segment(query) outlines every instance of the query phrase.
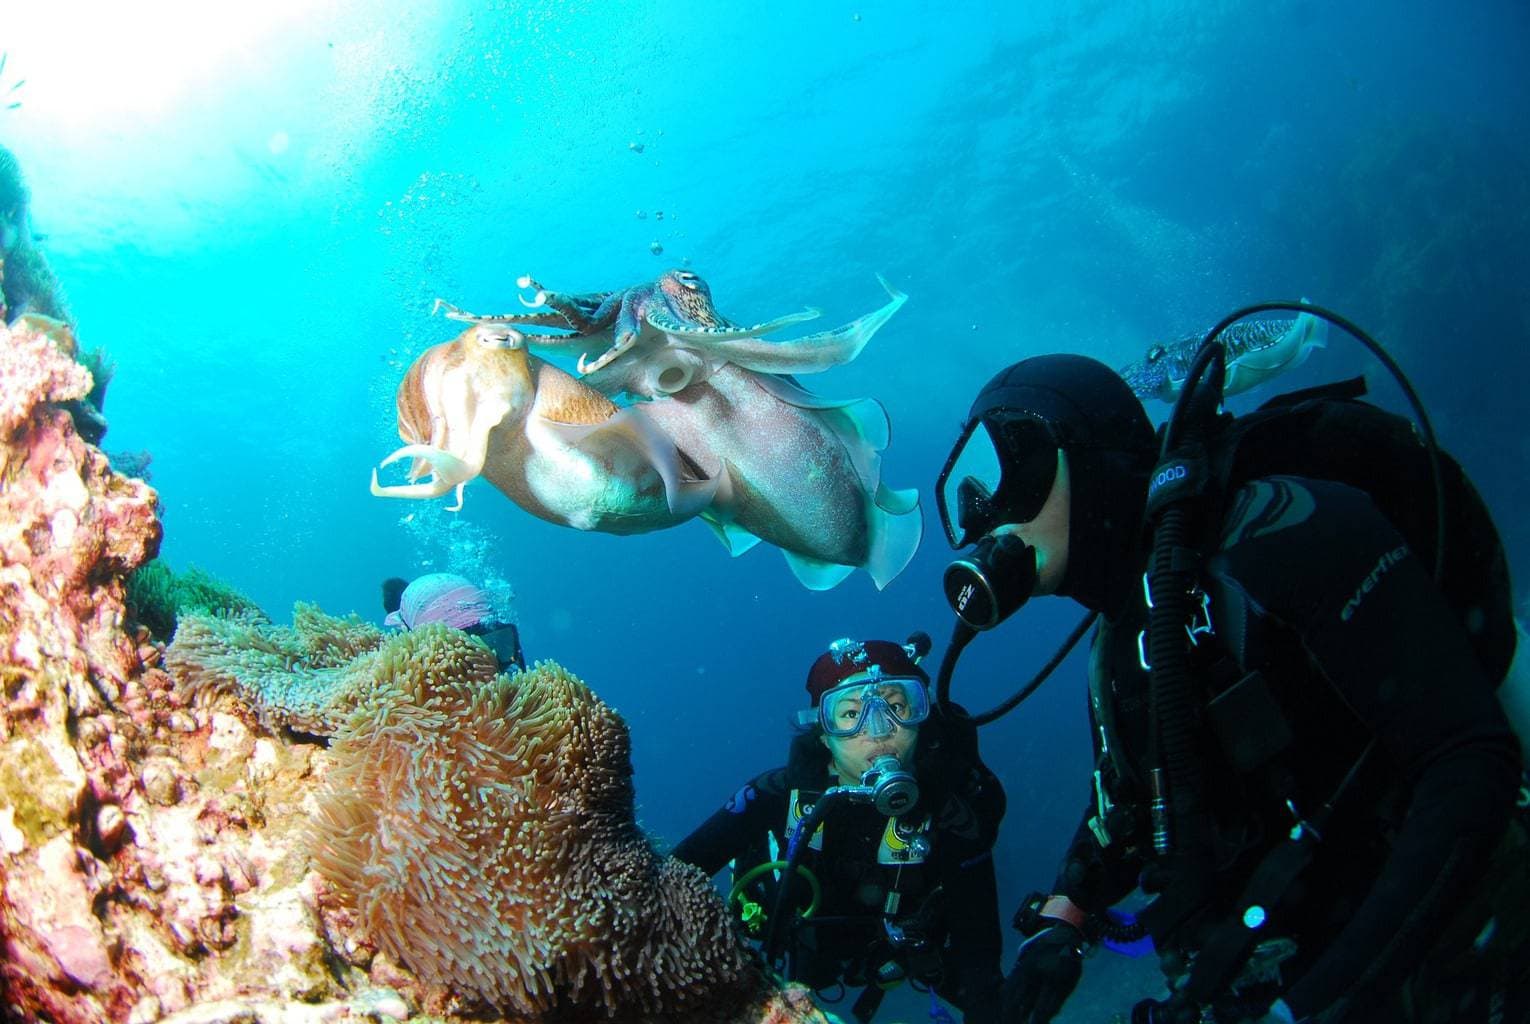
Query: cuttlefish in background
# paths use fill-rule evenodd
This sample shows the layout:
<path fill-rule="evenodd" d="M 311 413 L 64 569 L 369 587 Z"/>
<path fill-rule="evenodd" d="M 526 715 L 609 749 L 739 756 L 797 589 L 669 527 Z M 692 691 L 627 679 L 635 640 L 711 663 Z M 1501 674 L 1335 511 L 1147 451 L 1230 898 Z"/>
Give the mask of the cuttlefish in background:
<path fill-rule="evenodd" d="M 481 475 L 528 512 L 545 520 L 582 529 L 627 535 L 670 527 L 697 515 L 712 503 L 722 478 L 689 460 L 668 436 L 637 409 L 621 407 L 566 372 L 529 354 L 521 332 L 489 324 L 466 328 L 455 340 L 428 348 L 410 367 L 397 392 L 398 432 L 406 444 L 383 460 L 382 466 L 410 457 L 409 483 L 382 487 L 374 468 L 370 492 L 381 497 L 435 498 L 456 490 L 460 510 L 464 485 Z"/>
<path fill-rule="evenodd" d="M 724 480 L 711 507 L 701 514 L 732 554 L 739 555 L 763 539 L 781 548 L 798 579 L 813 590 L 833 587 L 857 567 L 866 568 L 879 589 L 897 575 L 916 551 L 923 530 L 916 491 L 888 489 L 880 480 L 880 452 L 888 444 L 889 424 L 881 404 L 869 399 L 833 400 L 808 393 L 789 375 L 816 372 L 853 360 L 907 298 L 882 282 L 891 300 L 881 308 L 835 330 L 780 342 L 761 336 L 818 315 L 815 310 L 791 314 L 750 327 L 734 323 L 716 312 L 707 284 L 690 271 L 673 270 L 651 283 L 615 292 L 575 295 L 548 292 L 525 277 L 522 286 L 537 289 L 532 312 L 477 316 L 450 307 L 448 316 L 486 325 L 560 327 L 567 335 L 527 334 L 527 342 L 539 351 L 577 356 L 583 382 L 612 397 L 626 394 L 645 400 L 636 404 L 700 465 L 723 467 Z"/>
<path fill-rule="evenodd" d="M 1326 343 L 1326 321 L 1307 313 L 1301 313 L 1297 317 L 1241 321 L 1225 329 L 1219 337 L 1226 348 L 1224 395 L 1233 395 L 1248 390 L 1301 364 L 1314 348 L 1324 347 Z M 1153 344 L 1142 360 L 1124 367 L 1119 373 L 1140 399 L 1157 398 L 1171 403 L 1182 389 L 1203 337 L 1194 334 L 1167 344 Z"/>

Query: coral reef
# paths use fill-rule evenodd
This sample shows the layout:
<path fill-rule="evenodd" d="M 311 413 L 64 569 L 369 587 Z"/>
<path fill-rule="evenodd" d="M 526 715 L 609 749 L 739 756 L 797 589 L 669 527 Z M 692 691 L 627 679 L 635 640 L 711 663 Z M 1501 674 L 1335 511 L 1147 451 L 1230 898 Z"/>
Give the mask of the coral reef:
<path fill-rule="evenodd" d="M 508 1013 L 578 1020 L 728 1019 L 769 993 L 760 969 L 742 947 L 710 882 L 693 868 L 657 855 L 635 822 L 628 732 L 622 719 L 567 671 L 547 661 L 512 677 L 496 676 L 493 655 L 465 635 L 439 624 L 395 638 L 370 661 L 373 676 L 330 748 L 335 762 L 319 798 L 313 833 L 316 864 L 379 947 L 429 980 L 477 995 Z"/>
<path fill-rule="evenodd" d="M 71 321 L 57 279 L 49 267 L 33 236 L 29 214 L 30 194 L 15 155 L 0 145 L 0 321 L 12 321 L 27 313 L 37 313 L 61 321 Z"/>
<path fill-rule="evenodd" d="M 117 451 L 108 453 L 111 466 L 118 473 L 148 482 L 152 482 L 152 475 L 149 467 L 152 462 L 152 455 L 144 449 L 135 451 Z"/>
<path fill-rule="evenodd" d="M 4 611 L 6 657 L 0 675 L 9 687 L 18 676 L 31 686 L 50 672 L 94 679 L 98 693 L 92 700 L 78 693 L 76 714 L 110 700 L 136 663 L 136 647 L 121 631 L 124 575 L 158 550 L 160 528 L 155 512 L 156 495 L 146 484 L 113 474 L 105 455 L 82 441 L 63 405 L 84 397 L 92 387 L 88 372 L 73 360 L 75 345 L 67 326 L 27 315 L 12 328 L 0 327 L 0 468 L 0 606 Z"/>
<path fill-rule="evenodd" d="M 194 567 L 177 574 L 162 560 L 154 559 L 141 566 L 129 576 L 126 596 L 129 621 L 146 626 L 156 640 L 167 641 L 174 635 L 180 616 L 195 612 L 224 614 L 245 613 L 263 614 L 253 602 L 228 584 Z M 119 473 L 118 459 L 113 455 L 111 464 Z"/>
<path fill-rule="evenodd" d="M 160 665 L 163 652 L 143 627 L 124 631 L 126 580 L 158 547 L 157 497 L 150 486 L 113 473 L 104 454 L 81 439 L 63 405 L 88 393 L 90 376 L 60 343 L 61 324 L 25 316 L 0 332 L 0 1017 L 16 1024 L 301 1024 L 404 1021 L 437 1024 L 498 1019 L 463 979 L 449 988 L 421 980 L 401 960 L 426 970 L 419 946 L 382 947 L 387 929 L 367 919 L 370 891 L 343 890 L 320 875 L 305 835 L 333 835 L 314 798 L 328 771 L 384 786 L 361 766 L 402 754 L 379 715 L 394 712 L 433 752 L 411 778 L 443 782 L 436 805 L 476 799 L 501 824 L 513 819 L 492 801 L 530 800 L 516 834 L 532 847 L 517 893 L 574 916 L 550 926 L 522 905 L 531 943 L 569 942 L 548 954 L 557 1002 L 540 995 L 524 1005 L 552 1008 L 513 1017 L 607 1019 L 607 986 L 629 1016 L 655 1020 L 823 1021 L 801 989 L 775 990 L 743 964 L 737 949 L 713 962 L 727 935 L 718 901 L 703 882 L 652 855 L 633 823 L 625 730 L 582 686 L 549 668 L 517 703 L 510 680 L 492 678 L 492 658 L 464 637 L 413 636 L 385 645 L 370 626 L 302 608 L 285 634 L 249 613 L 187 616 L 209 651 L 231 656 L 245 642 L 283 652 L 300 677 L 343 662 L 353 710 L 336 733 L 336 751 L 267 730 L 243 702 L 256 693 L 205 667 L 199 704 Z M 467 793 L 475 756 L 505 749 L 523 742 L 527 764 L 480 766 L 521 788 Z M 459 831 L 439 833 L 442 842 L 497 851 L 487 830 L 459 820 Z M 450 877 L 450 846 L 430 850 L 429 875 L 402 875 L 412 882 Z M 451 890 L 465 908 L 498 904 L 483 873 L 479 891 Z M 447 698 L 467 685 L 490 672 L 488 687 L 460 707 Z M 651 927 L 661 940 L 639 950 L 626 927 Z M 702 977 L 741 979 L 736 989 L 701 992 Z M 325 787 L 327 814 L 339 813 L 337 783 Z M 553 723 L 566 720 L 591 734 L 562 734 Z M 577 850 L 612 859 L 594 865 L 575 858 Z M 414 710 L 389 702 L 426 694 Z M 520 717 L 501 724 L 492 713 L 511 709 Z M 579 902 L 609 891 L 612 902 Z M 619 749 L 619 762 L 596 761 Z"/>

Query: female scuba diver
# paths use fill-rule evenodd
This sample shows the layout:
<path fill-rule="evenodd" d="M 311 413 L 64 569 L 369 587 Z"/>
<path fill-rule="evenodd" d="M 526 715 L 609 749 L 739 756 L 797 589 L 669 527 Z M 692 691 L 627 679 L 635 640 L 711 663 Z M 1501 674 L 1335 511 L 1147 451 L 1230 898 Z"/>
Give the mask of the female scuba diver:
<path fill-rule="evenodd" d="M 978 758 L 975 731 L 958 708 L 944 714 L 931 706 L 928 677 L 918 663 L 929 649 L 929 637 L 919 632 L 906 642 L 840 639 L 814 661 L 805 684 L 813 706 L 797 715 L 803 731 L 793 739 L 787 765 L 755 777 L 677 846 L 673 855 L 713 875 L 731 862 L 735 879 L 729 905 L 739 905 L 745 927 L 762 942 L 771 966 L 784 953 L 786 978 L 806 984 L 833 1002 L 849 987 L 864 987 L 851 1011 L 856 1021 L 870 1021 L 888 989 L 904 981 L 938 994 L 961 1010 L 967 1023 L 998 1021 L 1001 944 L 992 848 L 1006 805 L 1002 786 Z"/>
<path fill-rule="evenodd" d="M 385 626 L 411 630 L 435 622 L 440 622 L 479 638 L 494 652 L 500 672 L 524 670 L 525 664 L 517 626 L 512 622 L 501 622 L 488 595 L 465 578 L 452 573 L 429 573 L 409 582 L 396 577 L 385 580 L 382 587 Z"/>

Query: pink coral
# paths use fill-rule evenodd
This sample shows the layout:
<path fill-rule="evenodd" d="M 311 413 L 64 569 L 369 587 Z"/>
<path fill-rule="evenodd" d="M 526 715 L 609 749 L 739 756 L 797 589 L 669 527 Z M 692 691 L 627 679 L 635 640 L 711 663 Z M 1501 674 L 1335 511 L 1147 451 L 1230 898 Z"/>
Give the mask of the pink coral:
<path fill-rule="evenodd" d="M 121 632 L 124 574 L 157 552 L 161 532 L 155 509 L 156 495 L 145 483 L 113 474 L 106 455 L 80 440 L 61 404 L 84 396 L 92 386 L 89 373 L 72 359 L 76 347 L 71 331 L 60 322 L 25 315 L 10 329 L 0 327 L 0 477 L 6 484 L 0 491 L 0 642 L 5 645 L 5 663 L 40 671 L 45 665 L 66 666 L 72 675 L 91 678 L 108 698 L 137 664 L 136 649 Z M 72 694 L 89 708 L 101 705 L 92 695 Z"/>
<path fill-rule="evenodd" d="M 26 1020 L 33 1014 L 63 1022 L 107 1019 L 132 996 L 116 968 L 111 942 L 93 908 L 113 884 L 110 871 L 87 848 L 86 814 L 93 824 L 125 773 L 123 744 L 113 745 L 99 718 L 135 679 L 140 660 L 136 646 L 122 631 L 124 575 L 156 550 L 161 535 L 151 488 L 113 474 L 103 453 L 80 440 L 62 404 L 83 397 L 91 387 L 90 375 L 74 361 L 75 341 L 66 325 L 27 315 L 10 328 L 0 327 L 0 652 L 0 817 L 8 823 L 0 903 L 0 934 L 5 938 L 0 978 L 10 1009 Z M 97 756 L 81 752 L 75 736 L 102 740 Z"/>

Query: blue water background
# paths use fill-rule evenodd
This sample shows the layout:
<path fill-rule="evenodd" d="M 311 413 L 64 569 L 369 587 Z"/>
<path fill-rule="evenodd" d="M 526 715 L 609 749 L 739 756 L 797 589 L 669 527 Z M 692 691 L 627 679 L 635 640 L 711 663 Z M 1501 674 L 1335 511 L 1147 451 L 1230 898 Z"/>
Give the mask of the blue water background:
<path fill-rule="evenodd" d="M 1530 440 L 1523 425 L 1530 318 L 1530 15 L 1523 3 L 1336 3 L 477 3 L 272 5 L 229 27 L 198 7 L 145 8 L 132 24 L 14 9 L 0 14 L 1 89 L 25 76 L 20 109 L 0 112 L 0 140 L 18 154 L 34 188 L 34 218 L 88 345 L 103 346 L 119 364 L 107 401 L 109 450 L 148 449 L 164 506 L 164 558 L 228 578 L 281 620 L 298 599 L 376 619 L 381 578 L 446 567 L 509 580 L 529 656 L 561 660 L 621 710 L 632 726 L 642 821 L 661 838 L 675 841 L 752 774 L 781 762 L 807 664 L 833 637 L 949 633 L 938 577 L 948 557 L 928 493 L 974 391 L 1001 366 L 1029 354 L 1072 349 L 1118 365 L 1249 300 L 1304 296 L 1342 310 L 1390 345 L 1499 517 L 1517 579 L 1529 577 Z M 518 274 L 563 291 L 606 290 L 647 279 L 682 260 L 708 280 L 724 314 L 751 323 L 813 304 L 835 326 L 880 305 L 879 272 L 911 298 L 855 363 L 803 381 L 823 395 L 879 397 L 894 422 L 884 479 L 925 493 L 926 541 L 909 569 L 881 594 L 859 573 L 831 593 L 807 593 L 768 546 L 731 561 L 703 525 L 628 539 L 584 534 L 536 521 L 483 482 L 468 487 L 464 511 L 370 497 L 367 471 L 396 446 L 392 393 L 411 358 L 455 331 L 429 311 L 436 296 L 477 311 L 514 309 Z M 1086 794 L 1089 755 L 1077 658 L 1029 704 L 982 736 L 1011 801 L 998 852 L 1005 919 L 1023 892 L 1048 885 Z M 1046 657 L 1079 611 L 1047 599 L 970 648 L 955 693 L 973 708 L 994 704 Z M 1339 338 L 1284 381 L 1297 386 L 1363 371 L 1389 403 L 1397 396 L 1359 347 Z M 1125 1010 L 1136 983 L 1096 981 L 1067 1019 L 1088 1020 L 1084 1006 Z"/>

